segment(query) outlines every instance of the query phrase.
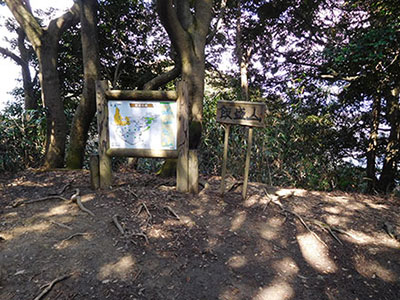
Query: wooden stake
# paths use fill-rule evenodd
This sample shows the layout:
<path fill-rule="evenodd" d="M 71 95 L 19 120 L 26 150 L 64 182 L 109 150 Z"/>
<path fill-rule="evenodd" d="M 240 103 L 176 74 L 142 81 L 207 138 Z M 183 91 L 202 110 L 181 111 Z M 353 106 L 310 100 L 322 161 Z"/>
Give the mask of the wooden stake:
<path fill-rule="evenodd" d="M 90 156 L 90 160 L 89 162 L 90 170 L 91 188 L 95 190 L 98 189 L 99 189 L 100 185 L 99 162 L 99 155 L 97 154 L 93 154 L 91 155 Z"/>
<path fill-rule="evenodd" d="M 230 129 L 230 125 L 226 124 L 225 125 L 225 129 L 224 144 L 223 161 L 222 165 L 221 184 L 220 191 L 221 195 L 223 195 L 225 191 L 225 182 L 227 163 L 228 145 L 229 135 Z"/>
<path fill-rule="evenodd" d="M 107 155 L 107 150 L 109 147 L 108 122 L 108 108 L 107 99 L 105 95 L 105 91 L 108 90 L 108 86 L 107 81 L 96 81 L 96 91 L 97 113 L 98 130 L 99 138 L 99 147 L 98 151 L 99 155 L 99 174 L 100 188 L 110 188 L 112 181 L 112 174 L 111 157 Z"/>
<path fill-rule="evenodd" d="M 199 190 L 199 186 L 198 175 L 199 174 L 198 169 L 198 154 L 197 150 L 189 150 L 188 155 L 189 160 L 188 161 L 188 184 L 189 192 L 194 194 L 198 194 Z"/>
<path fill-rule="evenodd" d="M 253 127 L 249 127 L 248 130 L 248 142 L 246 158 L 245 165 L 245 169 L 243 186 L 242 195 L 243 200 L 247 199 L 246 198 L 247 192 L 248 179 L 250 163 L 251 152 L 252 142 L 253 131 Z"/>
<path fill-rule="evenodd" d="M 178 134 L 177 138 L 178 146 L 177 174 L 176 187 L 179 192 L 189 192 L 189 171 L 188 173 L 189 165 L 189 122 L 188 91 L 186 83 L 184 81 L 180 81 L 177 88 L 178 97 L 177 101 L 178 111 Z"/>

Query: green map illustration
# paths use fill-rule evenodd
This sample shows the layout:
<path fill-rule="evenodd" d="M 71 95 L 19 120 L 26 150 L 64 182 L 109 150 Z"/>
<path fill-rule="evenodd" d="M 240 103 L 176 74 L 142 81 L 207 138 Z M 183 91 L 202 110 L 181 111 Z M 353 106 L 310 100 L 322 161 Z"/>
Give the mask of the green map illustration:
<path fill-rule="evenodd" d="M 172 150 L 176 149 L 176 130 L 177 126 L 176 119 L 176 102 L 149 101 L 108 101 L 109 119 L 109 126 L 110 148 L 152 149 Z"/>

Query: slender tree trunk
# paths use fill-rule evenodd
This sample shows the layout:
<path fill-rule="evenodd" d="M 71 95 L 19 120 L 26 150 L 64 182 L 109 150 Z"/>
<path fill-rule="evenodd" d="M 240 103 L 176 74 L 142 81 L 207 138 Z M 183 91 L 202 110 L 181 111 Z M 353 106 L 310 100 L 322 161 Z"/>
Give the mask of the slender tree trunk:
<path fill-rule="evenodd" d="M 376 156 L 378 141 L 378 130 L 380 122 L 381 104 L 381 100 L 379 96 L 376 96 L 373 101 L 372 108 L 372 114 L 370 134 L 369 142 L 367 151 L 366 155 L 367 161 L 366 174 L 368 179 L 367 192 L 372 193 L 376 187 Z"/>
<path fill-rule="evenodd" d="M 381 174 L 379 179 L 378 186 L 380 191 L 386 193 L 390 191 L 394 187 L 396 172 L 397 174 L 397 164 L 399 160 L 400 154 L 400 112 L 399 95 L 400 89 L 395 87 L 387 97 L 387 111 L 386 113 L 388 122 L 391 127 L 387 145 L 386 148 L 386 153 Z"/>
<path fill-rule="evenodd" d="M 82 96 L 79 104 L 75 113 L 71 127 L 70 140 L 66 163 L 67 167 L 73 169 L 82 168 L 84 159 L 85 150 L 90 124 L 96 112 L 96 105 L 95 82 L 99 77 L 99 51 L 97 35 L 97 23 L 96 19 L 97 9 L 97 0 L 78 0 L 80 8 L 82 50 L 83 54 L 84 76 L 84 84 Z"/>
<path fill-rule="evenodd" d="M 241 18 L 241 2 L 242 1 L 238 0 L 236 10 L 237 8 L 236 25 L 236 54 L 238 62 L 240 73 L 241 98 L 241 100 L 245 101 L 249 101 L 248 85 L 247 70 L 248 65 L 243 53 L 242 31 Z"/>
<path fill-rule="evenodd" d="M 36 109 L 38 108 L 38 103 L 34 96 L 33 85 L 31 74 L 29 68 L 29 58 L 30 54 L 28 49 L 25 46 L 25 38 L 26 36 L 23 30 L 20 28 L 17 29 L 18 37 L 18 48 L 20 53 L 20 57 L 22 62 L 21 67 L 23 83 L 24 95 L 24 104 L 25 110 Z"/>

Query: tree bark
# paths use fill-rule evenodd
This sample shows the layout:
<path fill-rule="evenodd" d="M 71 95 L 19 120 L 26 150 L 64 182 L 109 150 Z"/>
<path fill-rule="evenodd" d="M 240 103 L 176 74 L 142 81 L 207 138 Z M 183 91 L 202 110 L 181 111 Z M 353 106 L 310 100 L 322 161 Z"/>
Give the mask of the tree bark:
<path fill-rule="evenodd" d="M 24 102 L 25 110 L 36 109 L 38 108 L 37 100 L 34 96 L 33 83 L 31 75 L 29 68 L 29 50 L 25 46 L 25 40 L 26 36 L 24 32 L 21 28 L 17 28 L 18 38 L 18 47 L 20 54 L 21 59 L 23 63 L 20 65 L 22 74 L 24 94 Z"/>
<path fill-rule="evenodd" d="M 370 134 L 367 152 L 366 155 L 367 160 L 366 175 L 368 179 L 367 186 L 367 192 L 371 193 L 375 190 L 376 186 L 376 155 L 378 143 L 378 131 L 380 122 L 381 104 L 381 100 L 379 96 L 376 96 L 373 101 L 371 114 L 372 113 Z"/>
<path fill-rule="evenodd" d="M 387 120 L 390 125 L 390 132 L 386 149 L 386 153 L 381 174 L 379 179 L 378 186 L 379 190 L 384 193 L 388 192 L 394 188 L 395 181 L 395 177 L 397 172 L 397 164 L 399 160 L 400 156 L 400 105 L 399 100 L 400 88 L 395 88 L 386 96 L 387 102 L 387 110 L 386 114 L 387 116 Z"/>
<path fill-rule="evenodd" d="M 63 167 L 67 127 L 63 104 L 60 92 L 59 79 L 57 66 L 58 43 L 62 33 L 68 28 L 79 21 L 78 5 L 74 4 L 68 12 L 58 18 L 51 20 L 47 28 L 42 28 L 31 12 L 29 2 L 18 0 L 5 0 L 6 3 L 10 10 L 30 41 L 39 61 L 39 76 L 43 106 L 47 111 L 47 118 L 46 122 L 47 126 L 46 149 L 44 168 L 54 168 Z"/>
<path fill-rule="evenodd" d="M 99 49 L 97 35 L 97 8 L 98 4 L 96 0 L 80 0 L 78 3 L 80 7 L 81 33 L 84 73 L 84 85 L 81 100 L 75 112 L 71 127 L 70 142 L 67 155 L 66 164 L 67 168 L 75 169 L 82 168 L 83 164 L 86 144 L 90 125 L 96 111 L 96 99 L 95 82 L 99 77 L 100 72 Z"/>
<path fill-rule="evenodd" d="M 201 140 L 204 89 L 205 67 L 205 46 L 212 17 L 212 0 L 205 0 L 192 2 L 187 0 L 157 0 L 157 10 L 159 17 L 169 36 L 173 47 L 177 51 L 180 62 L 182 79 L 187 85 L 188 91 L 189 121 L 190 119 L 189 132 L 189 149 L 197 149 Z M 170 165 L 177 167 L 175 163 L 171 162 L 163 165 L 159 173 L 162 176 L 171 171 Z"/>
<path fill-rule="evenodd" d="M 200 142 L 201 136 L 201 129 L 203 106 L 205 69 L 205 44 L 212 16 L 212 0 L 195 1 L 192 6 L 189 0 L 158 0 L 157 5 L 158 15 L 170 38 L 172 45 L 177 51 L 181 62 L 182 70 L 182 80 L 187 82 L 188 86 L 189 101 L 190 127 L 190 149 L 196 149 Z"/>
<path fill-rule="evenodd" d="M 249 101 L 248 73 L 248 64 L 249 58 L 251 54 L 251 50 L 249 50 L 244 52 L 242 38 L 241 14 L 241 1 L 239 0 L 237 2 L 237 9 L 236 32 L 236 54 L 240 71 L 241 98 L 241 100 L 245 101 Z"/>

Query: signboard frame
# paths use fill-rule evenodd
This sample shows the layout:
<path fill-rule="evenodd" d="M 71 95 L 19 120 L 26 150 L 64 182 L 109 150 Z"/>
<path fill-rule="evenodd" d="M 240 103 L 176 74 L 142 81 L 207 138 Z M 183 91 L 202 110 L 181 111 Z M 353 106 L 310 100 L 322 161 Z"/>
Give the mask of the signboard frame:
<path fill-rule="evenodd" d="M 140 157 L 161 158 L 177 158 L 177 168 L 176 183 L 177 191 L 184 192 L 198 193 L 198 155 L 197 150 L 189 150 L 189 97 L 187 83 L 183 81 L 178 82 L 176 91 L 158 91 L 136 90 L 110 90 L 107 81 L 96 81 L 96 99 L 98 134 L 99 138 L 98 147 L 98 154 L 91 157 L 91 175 L 92 187 L 97 188 L 110 188 L 112 184 L 112 156 Z M 176 150 L 115 148 L 110 148 L 108 100 L 131 101 L 135 100 L 142 101 L 164 101 L 169 102 L 176 101 L 177 128 L 176 139 Z"/>
<path fill-rule="evenodd" d="M 233 125 L 239 125 L 248 127 L 248 135 L 246 156 L 244 172 L 244 177 L 242 193 L 242 198 L 246 200 L 250 160 L 252 143 L 253 131 L 253 127 L 265 127 L 265 123 L 264 121 L 266 109 L 265 103 L 258 102 L 236 101 L 231 101 L 221 100 L 217 102 L 217 114 L 216 118 L 217 122 L 221 123 L 225 126 L 224 148 L 222 165 L 221 180 L 220 192 L 223 196 L 225 192 L 225 181 L 227 166 L 228 149 L 230 126 Z"/>
<path fill-rule="evenodd" d="M 107 155 L 114 156 L 128 156 L 137 157 L 160 158 L 178 158 L 178 110 L 177 99 L 161 100 L 151 99 L 147 100 L 137 99 L 107 99 L 108 109 L 109 111 L 110 102 L 127 102 L 131 105 L 135 105 L 135 103 L 139 105 L 145 102 L 150 104 L 152 103 L 155 105 L 159 103 L 162 104 L 165 102 L 174 103 L 175 107 L 175 111 L 173 119 L 175 126 L 173 134 L 174 134 L 174 149 L 140 148 L 116 147 L 111 146 L 112 143 L 111 138 L 110 119 L 109 121 L 110 115 L 108 117 L 108 124 L 107 128 L 110 144 L 107 150 Z"/>

